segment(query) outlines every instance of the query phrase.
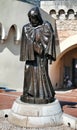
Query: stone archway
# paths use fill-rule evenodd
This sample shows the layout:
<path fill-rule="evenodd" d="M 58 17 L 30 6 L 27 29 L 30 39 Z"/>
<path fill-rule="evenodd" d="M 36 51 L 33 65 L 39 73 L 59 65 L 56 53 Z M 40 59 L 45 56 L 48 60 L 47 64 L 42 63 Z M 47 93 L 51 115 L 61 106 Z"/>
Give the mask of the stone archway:
<path fill-rule="evenodd" d="M 61 77 L 65 77 L 63 76 L 68 75 L 70 79 L 73 83 L 74 86 L 77 86 L 77 75 L 76 77 L 77 73 L 77 68 L 75 66 L 77 63 L 77 35 L 74 35 L 68 38 L 60 44 L 60 56 L 59 54 L 60 58 L 59 56 L 60 59 L 57 59 L 61 61 L 62 67 L 61 66 L 62 72 L 61 73 Z M 64 79 L 59 78 L 61 79 L 61 84 L 63 81 L 62 80 Z"/>
<path fill-rule="evenodd" d="M 60 53 L 57 58 L 56 62 L 53 63 L 50 68 L 50 77 L 52 81 L 54 88 L 58 88 L 63 87 L 63 80 L 65 73 L 65 68 L 69 74 L 69 75 L 72 81 L 72 75 L 73 77 L 72 72 L 72 63 L 73 59 L 77 59 L 77 35 L 75 35 L 73 36 L 68 38 L 64 41 L 61 43 L 60 44 L 59 48 L 60 46 Z"/>
<path fill-rule="evenodd" d="M 73 35 L 73 36 L 68 37 L 66 40 L 62 41 L 59 45 L 60 52 L 57 57 L 57 61 L 59 61 L 63 56 L 65 54 L 73 49 L 77 47 L 77 35 Z"/>

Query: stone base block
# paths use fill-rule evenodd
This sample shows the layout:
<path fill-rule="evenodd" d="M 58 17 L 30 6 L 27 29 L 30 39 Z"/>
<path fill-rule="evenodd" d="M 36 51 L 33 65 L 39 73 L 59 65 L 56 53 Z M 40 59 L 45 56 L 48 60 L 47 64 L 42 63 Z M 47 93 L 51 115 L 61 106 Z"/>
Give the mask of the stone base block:
<path fill-rule="evenodd" d="M 33 104 L 23 103 L 18 97 L 14 103 L 8 117 L 9 122 L 14 124 L 20 126 L 28 128 L 41 128 L 54 126 L 61 125 L 63 121 L 62 120 L 62 112 L 61 107 L 58 100 L 56 98 L 54 102 L 47 104 Z"/>
<path fill-rule="evenodd" d="M 75 130 L 77 130 L 77 118 L 67 114 L 63 113 L 62 117 L 63 115 L 63 121 L 64 125 L 68 126 L 74 129 Z"/>

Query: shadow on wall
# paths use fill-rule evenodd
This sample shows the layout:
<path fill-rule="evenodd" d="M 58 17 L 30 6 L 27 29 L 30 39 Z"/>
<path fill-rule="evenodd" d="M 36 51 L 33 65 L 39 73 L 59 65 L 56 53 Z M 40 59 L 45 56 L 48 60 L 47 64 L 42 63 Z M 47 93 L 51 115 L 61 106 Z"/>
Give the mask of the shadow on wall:
<path fill-rule="evenodd" d="M 20 62 L 20 43 L 18 44 L 14 43 L 17 41 L 14 41 L 15 39 L 16 34 L 14 26 L 12 26 L 9 31 L 9 33 L 7 39 L 3 41 L 5 42 L 1 43 L 0 44 L 0 86 L 2 87 L 6 85 L 6 87 L 11 88 L 16 90 L 18 89 L 22 89 L 23 87 L 24 71 L 24 62 Z"/>
<path fill-rule="evenodd" d="M 11 27 L 8 34 L 7 39 L 0 40 L 0 52 L 1 52 L 6 48 L 7 48 L 15 55 L 19 55 L 20 53 L 20 40 L 17 41 L 16 38 L 16 31 L 14 26 L 11 26 Z"/>

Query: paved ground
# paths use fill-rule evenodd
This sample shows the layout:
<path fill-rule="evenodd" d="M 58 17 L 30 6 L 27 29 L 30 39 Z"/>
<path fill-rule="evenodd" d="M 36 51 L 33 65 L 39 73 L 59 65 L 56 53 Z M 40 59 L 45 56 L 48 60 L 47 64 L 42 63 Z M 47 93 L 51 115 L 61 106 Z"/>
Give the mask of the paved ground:
<path fill-rule="evenodd" d="M 77 117 L 77 89 L 73 89 L 71 90 L 61 91 L 57 91 L 56 98 L 58 98 L 59 102 L 60 101 L 63 111 L 67 114 L 71 115 L 75 117 Z"/>

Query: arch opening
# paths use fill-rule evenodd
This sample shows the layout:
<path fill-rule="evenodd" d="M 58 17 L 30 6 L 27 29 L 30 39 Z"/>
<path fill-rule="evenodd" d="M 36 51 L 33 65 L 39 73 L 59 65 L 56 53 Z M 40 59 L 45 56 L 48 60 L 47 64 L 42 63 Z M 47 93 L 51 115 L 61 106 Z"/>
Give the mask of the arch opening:
<path fill-rule="evenodd" d="M 50 10 L 50 13 L 49 13 L 52 17 L 56 19 L 56 11 L 54 9 Z"/>
<path fill-rule="evenodd" d="M 69 9 L 67 13 L 67 16 L 69 20 L 71 19 L 75 19 L 74 14 L 74 10 L 73 9 Z"/>
<path fill-rule="evenodd" d="M 54 88 L 62 88 L 66 87 L 67 89 L 67 85 L 64 85 L 64 77 L 68 76 L 71 82 L 72 82 L 72 86 L 70 87 L 77 87 L 77 75 L 76 77 L 77 73 L 77 37 L 76 39 L 77 35 L 70 37 L 66 39 L 66 40 L 61 43 L 60 44 L 60 53 L 57 58 L 57 59 L 52 65 L 50 69 L 50 75 Z M 56 85 L 57 82 L 57 87 Z M 53 75 L 54 73 L 54 77 Z"/>
<path fill-rule="evenodd" d="M 60 11 L 59 9 L 58 15 L 59 13 L 59 18 L 60 20 L 64 20 L 65 18 L 65 12 L 62 8 Z"/>
<path fill-rule="evenodd" d="M 14 41 L 17 45 L 21 39 L 21 34 L 19 28 L 18 29 L 17 24 L 16 26 L 15 24 L 11 26 L 10 29 L 11 30 L 12 28 L 15 32 L 14 37 Z"/>

